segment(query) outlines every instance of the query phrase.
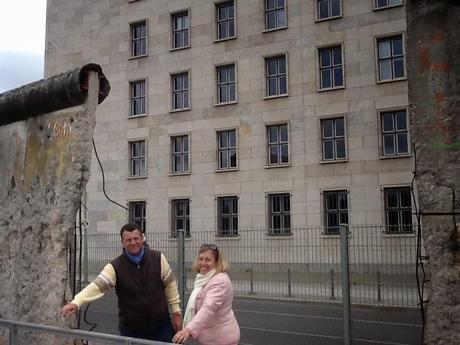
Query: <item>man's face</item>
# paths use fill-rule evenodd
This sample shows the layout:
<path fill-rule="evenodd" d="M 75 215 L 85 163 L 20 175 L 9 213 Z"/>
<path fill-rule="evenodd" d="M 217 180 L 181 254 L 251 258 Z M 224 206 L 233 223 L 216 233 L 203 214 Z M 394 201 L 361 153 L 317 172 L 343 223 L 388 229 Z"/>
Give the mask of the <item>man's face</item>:
<path fill-rule="evenodd" d="M 143 237 L 142 233 L 138 230 L 136 228 L 136 230 L 129 232 L 131 231 L 125 231 L 123 232 L 121 241 L 123 248 L 129 252 L 130 254 L 135 255 L 139 254 L 140 251 L 143 245 Z"/>

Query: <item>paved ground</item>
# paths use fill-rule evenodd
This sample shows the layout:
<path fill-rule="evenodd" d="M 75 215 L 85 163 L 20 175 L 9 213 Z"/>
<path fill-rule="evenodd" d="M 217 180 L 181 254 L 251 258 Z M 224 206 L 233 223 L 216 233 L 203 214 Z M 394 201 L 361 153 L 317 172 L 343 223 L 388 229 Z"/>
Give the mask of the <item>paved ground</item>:
<path fill-rule="evenodd" d="M 323 303 L 300 303 L 280 301 L 239 298 L 234 301 L 234 310 L 241 328 L 241 345 L 343 345 L 343 329 L 342 310 L 340 305 Z M 352 307 L 352 329 L 353 345 L 421 345 L 421 323 L 419 313 L 416 309 Z M 90 305 L 85 319 L 98 325 L 93 331 L 117 334 L 117 317 L 116 296 L 111 291 L 103 298 Z M 81 323 L 81 328 L 87 330 L 91 327 L 84 322 L 82 312 Z"/>

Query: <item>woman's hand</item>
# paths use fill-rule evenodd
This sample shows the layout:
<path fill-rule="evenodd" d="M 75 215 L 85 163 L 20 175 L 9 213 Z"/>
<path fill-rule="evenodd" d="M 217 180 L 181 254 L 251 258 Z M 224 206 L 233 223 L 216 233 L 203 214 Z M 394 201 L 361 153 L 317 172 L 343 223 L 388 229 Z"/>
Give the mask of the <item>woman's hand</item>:
<path fill-rule="evenodd" d="M 173 338 L 173 343 L 182 344 L 184 344 L 189 337 L 190 336 L 190 332 L 186 329 L 180 330 L 182 331 L 177 332 Z"/>

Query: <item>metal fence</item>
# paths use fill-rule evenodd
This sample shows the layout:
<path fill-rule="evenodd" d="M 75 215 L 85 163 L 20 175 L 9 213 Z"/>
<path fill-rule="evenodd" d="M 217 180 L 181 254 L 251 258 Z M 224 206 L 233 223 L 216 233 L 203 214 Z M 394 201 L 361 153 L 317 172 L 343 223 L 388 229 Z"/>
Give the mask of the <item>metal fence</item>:
<path fill-rule="evenodd" d="M 201 243 L 215 243 L 230 263 L 230 274 L 235 291 L 235 296 L 245 297 L 341 303 L 340 236 L 327 234 L 322 227 L 291 229 L 290 234 L 283 236 L 273 236 L 265 229 L 240 229 L 237 236 L 227 237 L 220 236 L 214 231 L 194 231 L 185 241 L 185 291 L 191 291 L 195 274 L 190 270 Z M 419 302 L 416 277 L 416 227 L 412 233 L 388 233 L 385 226 L 366 226 L 349 226 L 348 246 L 351 293 L 351 304 L 382 306 L 417 307 Z M 82 276 L 90 280 L 96 276 L 105 264 L 109 262 L 121 253 L 120 234 L 87 234 L 82 237 Z M 147 242 L 151 248 L 159 250 L 164 253 L 177 276 L 178 269 L 178 239 L 171 236 L 170 232 L 147 233 Z"/>

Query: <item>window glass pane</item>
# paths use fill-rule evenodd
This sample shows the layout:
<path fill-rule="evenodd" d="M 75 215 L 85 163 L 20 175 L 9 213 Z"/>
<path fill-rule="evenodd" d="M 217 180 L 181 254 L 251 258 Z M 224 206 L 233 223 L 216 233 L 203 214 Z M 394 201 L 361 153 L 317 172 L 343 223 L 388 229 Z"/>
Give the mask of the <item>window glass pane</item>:
<path fill-rule="evenodd" d="M 319 0 L 318 3 L 318 7 L 319 19 L 327 18 L 329 17 L 328 4 L 328 0 Z"/>
<path fill-rule="evenodd" d="M 394 131 L 393 117 L 393 113 L 386 113 L 382 114 L 382 121 L 383 131 L 385 132 Z"/>
<path fill-rule="evenodd" d="M 182 170 L 182 164 L 181 156 L 174 156 L 173 159 L 173 172 L 181 172 Z"/>
<path fill-rule="evenodd" d="M 183 172 L 188 172 L 189 168 L 189 156 L 188 154 L 184 154 L 183 157 L 183 165 L 184 167 Z"/>
<path fill-rule="evenodd" d="M 182 138 L 180 137 L 176 137 L 174 138 L 173 139 L 173 145 L 174 153 L 178 153 L 181 152 L 182 148 Z"/>
<path fill-rule="evenodd" d="M 277 143 L 278 141 L 278 127 L 276 126 L 271 126 L 268 128 L 269 134 L 269 143 Z"/>
<path fill-rule="evenodd" d="M 401 207 L 411 207 L 411 195 L 410 190 L 409 188 L 405 188 L 400 190 L 401 200 Z"/>
<path fill-rule="evenodd" d="M 402 154 L 404 153 L 408 153 L 408 148 L 407 135 L 406 133 L 402 133 L 397 135 L 398 147 L 398 153 Z"/>
<path fill-rule="evenodd" d="M 288 163 L 289 159 L 288 152 L 288 145 L 281 145 L 281 163 Z"/>
<path fill-rule="evenodd" d="M 228 37 L 234 37 L 235 35 L 235 29 L 234 20 L 231 20 L 228 24 Z"/>
<path fill-rule="evenodd" d="M 230 82 L 234 82 L 235 80 L 235 67 L 233 64 L 232 66 L 228 66 L 227 69 L 228 75 L 227 73 L 228 81 Z"/>
<path fill-rule="evenodd" d="M 347 202 L 347 194 L 344 192 L 340 192 L 339 194 L 338 192 L 339 205 L 339 209 L 342 210 L 346 210 L 348 209 Z"/>
<path fill-rule="evenodd" d="M 276 19 L 276 13 L 274 12 L 270 12 L 268 13 L 267 14 L 267 29 L 272 29 L 276 27 L 275 25 Z"/>
<path fill-rule="evenodd" d="M 283 198 L 283 211 L 286 212 L 290 212 L 290 197 L 289 195 L 285 195 Z"/>
<path fill-rule="evenodd" d="M 396 112 L 395 114 L 396 130 L 405 130 L 407 129 L 407 125 L 406 112 L 404 111 L 399 111 L 401 112 Z"/>
<path fill-rule="evenodd" d="M 379 61 L 380 73 L 380 80 L 387 80 L 392 78 L 391 71 L 391 61 L 389 60 Z"/>
<path fill-rule="evenodd" d="M 236 95 L 235 84 L 232 84 L 228 85 L 228 91 L 229 89 L 228 96 L 228 101 L 235 101 L 236 97 Z"/>
<path fill-rule="evenodd" d="M 283 142 L 287 142 L 288 140 L 288 126 L 286 125 L 281 125 L 279 126 L 280 130 L 280 141 Z"/>
<path fill-rule="evenodd" d="M 279 80 L 280 86 L 279 84 L 280 91 L 279 89 L 279 94 L 282 95 L 287 93 L 287 81 L 286 77 L 280 77 Z"/>
<path fill-rule="evenodd" d="M 348 224 L 348 213 L 341 212 L 339 215 L 340 223 L 341 224 Z"/>
<path fill-rule="evenodd" d="M 331 57 L 330 50 L 328 49 L 321 49 L 320 52 L 320 67 L 327 67 L 331 66 Z"/>
<path fill-rule="evenodd" d="M 394 76 L 394 78 L 399 78 L 404 77 L 404 65 L 403 58 L 398 58 L 393 60 Z"/>
<path fill-rule="evenodd" d="M 268 96 L 272 96 L 277 94 L 277 79 L 275 78 L 271 78 L 269 79 L 268 80 Z"/>
<path fill-rule="evenodd" d="M 395 208 L 398 207 L 398 202 L 397 191 L 390 190 L 386 192 L 387 196 L 387 199 L 386 197 L 387 203 L 387 207 L 391 208 Z"/>
<path fill-rule="evenodd" d="M 219 153 L 219 157 L 220 167 L 223 168 L 228 168 L 227 153 L 227 151 L 220 151 Z"/>
<path fill-rule="evenodd" d="M 183 145 L 183 152 L 188 152 L 189 150 L 189 143 L 188 136 L 184 136 L 182 139 Z"/>
<path fill-rule="evenodd" d="M 145 174 L 145 159 L 141 159 L 140 161 L 139 174 L 142 176 L 146 175 Z"/>
<path fill-rule="evenodd" d="M 384 135 L 383 138 L 384 154 L 386 155 L 390 155 L 395 154 L 395 148 L 394 139 L 394 135 L 390 134 L 386 135 Z"/>
<path fill-rule="evenodd" d="M 328 88 L 332 86 L 331 75 L 331 70 L 329 69 L 325 70 L 322 70 L 321 73 L 321 88 Z"/>
<path fill-rule="evenodd" d="M 234 130 L 232 130 L 228 132 L 229 140 L 229 146 L 232 147 L 236 147 L 236 131 Z"/>
<path fill-rule="evenodd" d="M 335 134 L 337 137 L 344 136 L 344 119 L 342 118 L 337 118 L 339 119 L 335 119 Z"/>
<path fill-rule="evenodd" d="M 334 77 L 334 85 L 335 87 L 339 86 L 343 86 L 343 78 L 342 69 L 340 66 L 339 68 L 335 68 L 333 69 Z"/>
<path fill-rule="evenodd" d="M 224 19 L 227 17 L 226 12 L 226 6 L 224 5 L 218 7 L 218 18 L 219 20 Z"/>
<path fill-rule="evenodd" d="M 284 8 L 285 6 L 285 0 L 277 0 L 277 8 Z"/>
<path fill-rule="evenodd" d="M 404 233 L 405 232 L 411 232 L 412 230 L 413 229 L 409 226 L 412 224 L 412 218 L 411 211 L 402 211 L 401 214 L 401 224 L 409 227 L 403 228 Z"/>
<path fill-rule="evenodd" d="M 279 10 L 278 13 L 277 27 L 282 27 L 286 25 L 285 10 L 283 9 L 284 10 Z"/>
<path fill-rule="evenodd" d="M 284 215 L 283 220 L 284 223 L 283 226 L 284 229 L 290 229 L 290 215 Z"/>
<path fill-rule="evenodd" d="M 334 142 L 331 140 L 327 140 L 323 142 L 323 151 L 324 159 L 326 160 L 330 159 L 334 159 Z"/>
<path fill-rule="evenodd" d="M 387 5 L 387 1 L 389 0 L 376 0 L 376 6 L 377 8 L 384 7 Z"/>
<path fill-rule="evenodd" d="M 266 0 L 266 10 L 270 10 L 275 8 L 275 0 Z"/>
<path fill-rule="evenodd" d="M 393 47 L 393 56 L 403 55 L 403 45 L 402 36 L 400 36 L 392 39 Z"/>
<path fill-rule="evenodd" d="M 233 2 L 227 5 L 227 12 L 228 14 L 227 13 L 228 18 L 234 18 L 234 7 Z"/>
<path fill-rule="evenodd" d="M 286 72 L 286 59 L 283 55 L 283 57 L 278 58 L 278 74 L 285 74 Z"/>
<path fill-rule="evenodd" d="M 228 132 L 220 132 L 219 135 L 219 147 L 222 148 L 227 148 L 228 146 Z"/>
<path fill-rule="evenodd" d="M 272 196 L 271 199 L 271 206 L 272 212 L 280 212 L 281 208 L 281 200 L 280 196 Z"/>
<path fill-rule="evenodd" d="M 323 133 L 323 138 L 328 138 L 333 137 L 333 120 L 324 120 L 322 121 Z"/>
<path fill-rule="evenodd" d="M 270 146 L 269 150 L 270 160 L 270 164 L 275 164 L 279 163 L 278 158 L 278 147 L 276 146 Z"/>
<path fill-rule="evenodd" d="M 277 74 L 277 59 L 268 59 L 267 62 L 267 74 L 268 76 L 272 76 Z"/>
<path fill-rule="evenodd" d="M 379 58 L 387 58 L 391 56 L 391 45 L 390 40 L 386 39 L 384 40 L 379 40 L 378 44 Z"/>
<path fill-rule="evenodd" d="M 388 0 L 389 4 L 389 5 L 393 6 L 394 5 L 398 5 L 402 4 L 402 0 Z"/>
<path fill-rule="evenodd" d="M 236 166 L 236 159 L 237 155 L 236 154 L 236 150 L 233 149 L 229 151 L 230 159 L 230 167 L 235 168 Z"/>
<path fill-rule="evenodd" d="M 331 0 L 331 14 L 332 16 L 336 16 L 340 15 L 340 1 L 342 0 Z"/>
<path fill-rule="evenodd" d="M 341 47 L 338 47 L 333 49 L 333 64 L 336 65 L 341 65 L 342 63 L 342 58 Z"/>
<path fill-rule="evenodd" d="M 337 148 L 337 157 L 335 158 L 341 159 L 346 158 L 345 149 L 345 140 L 343 139 L 338 139 L 336 140 Z"/>
<path fill-rule="evenodd" d="M 327 193 L 326 196 L 326 209 L 329 210 L 336 210 L 338 209 L 337 202 L 337 194 L 335 193 Z"/>
<path fill-rule="evenodd" d="M 338 218 L 336 213 L 328 213 L 327 216 L 327 226 L 330 227 L 335 227 L 339 225 L 338 222 Z"/>

